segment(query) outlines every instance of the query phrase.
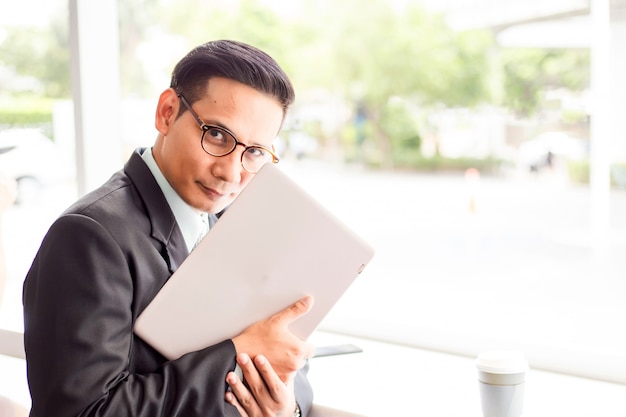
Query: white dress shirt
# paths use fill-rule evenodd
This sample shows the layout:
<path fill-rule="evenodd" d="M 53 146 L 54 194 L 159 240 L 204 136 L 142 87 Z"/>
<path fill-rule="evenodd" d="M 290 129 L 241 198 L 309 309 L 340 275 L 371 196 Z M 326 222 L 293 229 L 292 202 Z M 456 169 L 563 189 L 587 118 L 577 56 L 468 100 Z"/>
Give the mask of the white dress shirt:
<path fill-rule="evenodd" d="M 179 196 L 166 179 L 160 170 L 152 154 L 152 149 L 148 148 L 142 154 L 142 158 L 146 163 L 157 182 L 165 197 L 175 217 L 177 223 L 183 235 L 188 250 L 191 251 L 197 244 L 202 237 L 209 231 L 208 214 L 199 211 L 190 206 Z"/>
<path fill-rule="evenodd" d="M 143 152 L 142 157 L 146 163 L 156 180 L 164 195 L 174 215 L 184 237 L 187 248 L 191 252 L 204 235 L 208 232 L 209 228 L 208 215 L 193 208 L 186 203 L 182 199 L 171 186 L 165 178 L 153 157 L 151 147 Z M 243 382 L 243 374 L 241 369 L 237 363 L 234 371 Z"/>

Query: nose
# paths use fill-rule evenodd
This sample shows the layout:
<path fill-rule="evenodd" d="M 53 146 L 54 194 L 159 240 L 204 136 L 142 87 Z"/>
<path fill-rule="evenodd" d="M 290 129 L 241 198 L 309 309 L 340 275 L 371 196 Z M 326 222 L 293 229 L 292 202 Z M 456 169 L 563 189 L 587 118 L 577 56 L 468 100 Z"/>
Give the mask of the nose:
<path fill-rule="evenodd" d="M 242 176 L 244 170 L 241 163 L 241 160 L 243 149 L 236 148 L 234 151 L 227 155 L 220 157 L 214 157 L 214 161 L 211 168 L 213 176 L 229 183 L 237 183 L 241 182 Z"/>

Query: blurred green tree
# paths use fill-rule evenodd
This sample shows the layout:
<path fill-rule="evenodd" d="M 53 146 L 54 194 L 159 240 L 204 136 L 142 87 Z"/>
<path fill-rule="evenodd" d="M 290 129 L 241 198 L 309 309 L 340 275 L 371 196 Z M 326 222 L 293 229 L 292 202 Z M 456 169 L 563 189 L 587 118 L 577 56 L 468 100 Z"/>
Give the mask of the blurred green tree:
<path fill-rule="evenodd" d="M 366 5 L 356 0 L 293 0 L 298 6 L 285 13 L 284 9 L 260 0 L 126 0 L 119 3 L 121 87 L 123 97 L 151 97 L 156 87 L 148 72 L 154 72 L 153 59 L 175 60 L 181 51 L 172 52 L 171 44 L 159 43 L 161 39 L 176 39 L 188 49 L 195 45 L 212 39 L 231 38 L 257 45 L 275 57 L 291 76 L 301 97 L 308 91 L 321 91 L 341 98 L 351 105 L 365 123 L 354 136 L 361 146 L 365 140 L 386 166 L 393 165 L 393 156 L 406 148 L 418 152 L 423 125 L 420 115 L 429 107 L 470 107 L 496 101 L 522 116 L 530 116 L 540 108 L 545 92 L 552 88 L 583 89 L 589 83 L 589 51 L 583 50 L 496 49 L 491 33 L 481 31 L 456 33 L 446 26 L 443 17 L 430 13 L 411 1 L 398 8 L 387 0 L 369 0 Z M 6 30 L 6 36 L 0 44 L 0 66 L 9 67 L 18 74 L 38 79 L 42 88 L 34 93 L 55 98 L 71 97 L 67 9 L 52 17 L 48 28 L 13 27 Z M 495 91 L 489 79 L 503 79 L 502 91 Z M 345 121 L 349 126 L 356 120 L 346 115 Z M 152 49 L 141 51 L 148 41 L 152 43 Z M 494 50 L 498 55 L 498 65 L 493 65 Z M 503 71 L 494 78 L 494 71 Z"/>
<path fill-rule="evenodd" d="M 303 15 L 307 16 L 305 23 L 314 27 L 312 31 L 323 39 L 316 40 L 326 45 L 326 49 L 317 48 L 319 60 L 303 66 L 311 79 L 315 77 L 328 88 L 342 92 L 345 97 L 361 109 L 371 126 L 372 138 L 385 166 L 392 165 L 393 146 L 407 142 L 391 136 L 399 131 L 387 120 L 394 114 L 394 110 L 388 108 L 392 99 L 398 97 L 423 105 L 471 106 L 490 99 L 485 77 L 489 68 L 485 52 L 492 42 L 491 37 L 483 32 L 455 33 L 446 26 L 442 17 L 428 13 L 418 6 L 410 5 L 401 10 L 390 7 L 389 2 L 384 0 L 370 0 L 365 8 L 361 2 L 356 0 L 337 2 L 330 0 L 320 0 L 314 3 L 306 3 L 308 8 Z M 402 129 L 402 134 L 418 137 L 415 125 L 412 132 Z"/>
<path fill-rule="evenodd" d="M 48 26 L 14 26 L 6 29 L 6 37 L 0 44 L 0 66 L 11 68 L 20 76 L 33 77 L 42 85 L 40 89 L 22 92 L 20 94 L 40 95 L 49 98 L 71 98 L 71 90 L 69 27 L 69 12 L 67 8 L 60 8 L 50 18 Z M 145 68 L 140 65 L 132 65 L 137 59 L 136 52 L 138 47 L 150 34 L 150 30 L 155 24 L 154 13 L 159 0 L 126 0 L 117 4 L 120 23 L 120 58 L 123 68 L 121 80 L 122 90 L 129 95 L 140 95 L 149 90 L 149 82 L 145 75 Z"/>
<path fill-rule="evenodd" d="M 287 28 L 291 24 L 279 16 L 274 10 L 256 0 L 242 0 L 235 2 L 224 0 L 179 0 L 174 3 L 162 4 L 158 16 L 158 22 L 170 33 L 175 34 L 186 40 L 189 48 L 211 40 L 229 38 L 252 44 L 266 51 L 284 66 L 285 57 L 291 52 L 294 42 L 290 36 L 286 36 L 289 32 Z"/>
<path fill-rule="evenodd" d="M 562 88 L 572 91 L 581 91 L 590 85 L 590 57 L 588 49 L 551 49 L 511 48 L 502 50 L 501 59 L 504 76 L 504 86 L 503 105 L 511 110 L 521 117 L 531 117 L 540 110 L 545 101 L 546 91 Z"/>
<path fill-rule="evenodd" d="M 69 46 L 69 31 L 67 21 L 67 15 L 57 14 L 51 17 L 50 23 L 47 27 L 25 26 L 15 26 L 7 29 L 5 38 L 0 44 L 0 66 L 9 68 L 18 75 L 24 77 L 31 77 L 38 81 L 39 88 L 23 91 L 12 91 L 18 95 L 39 95 L 52 98 L 66 98 L 70 96 L 71 92 L 69 64 L 70 57 Z"/>
<path fill-rule="evenodd" d="M 118 2 L 119 29 L 120 77 L 122 95 L 126 97 L 145 97 L 151 94 L 153 90 L 149 79 L 146 75 L 147 68 L 138 52 L 143 42 L 147 40 L 154 32 L 154 27 L 158 25 L 159 0 L 126 0 Z"/>

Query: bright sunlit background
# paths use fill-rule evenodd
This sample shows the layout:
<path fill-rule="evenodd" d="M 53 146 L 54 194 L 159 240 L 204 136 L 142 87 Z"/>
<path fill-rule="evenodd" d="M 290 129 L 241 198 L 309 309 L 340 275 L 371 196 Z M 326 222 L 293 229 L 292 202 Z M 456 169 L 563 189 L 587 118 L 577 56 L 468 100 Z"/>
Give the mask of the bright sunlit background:
<path fill-rule="evenodd" d="M 102 83 L 113 81 L 119 93 L 98 120 L 99 149 L 113 149 L 109 165 L 119 169 L 135 147 L 151 145 L 156 137 L 152 116 L 159 92 L 168 87 L 172 66 L 193 46 L 212 39 L 231 38 L 254 44 L 274 56 L 292 77 L 298 96 L 277 143 L 283 168 L 378 250 L 375 258 L 322 324 L 321 330 L 469 357 L 494 346 L 524 349 L 533 367 L 626 385 L 626 255 L 626 139 L 624 134 L 626 53 L 626 1 L 590 0 L 367 0 L 174 0 L 119 0 L 116 4 L 119 25 L 101 36 L 113 40 L 117 62 L 101 62 L 93 71 Z M 70 44 L 70 9 L 67 0 L 24 0 L 4 5 L 0 14 L 0 233 L 5 263 L 0 256 L 0 328 L 22 331 L 21 284 L 47 227 L 77 196 L 98 185 L 113 172 L 89 163 L 90 158 L 76 153 L 78 140 L 91 140 L 75 135 Z M 23 377 L 17 387 L 0 368 L 0 396 L 12 396 L 28 406 Z"/>

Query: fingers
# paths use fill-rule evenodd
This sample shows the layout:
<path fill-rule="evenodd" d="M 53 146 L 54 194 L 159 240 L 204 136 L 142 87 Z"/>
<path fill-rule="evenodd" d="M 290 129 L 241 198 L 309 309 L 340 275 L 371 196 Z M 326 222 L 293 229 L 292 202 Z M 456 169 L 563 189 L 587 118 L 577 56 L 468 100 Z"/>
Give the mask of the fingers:
<path fill-rule="evenodd" d="M 255 398 L 259 398 L 262 396 L 267 396 L 267 389 L 258 371 L 250 357 L 247 354 L 243 353 L 237 355 L 237 361 L 243 372 L 243 376 L 246 382 L 246 384 Z M 258 359 L 255 361 L 264 363 Z"/>
<path fill-rule="evenodd" d="M 251 392 L 252 396 L 257 399 L 265 399 L 265 403 L 269 402 L 272 403 L 280 402 L 285 395 L 285 385 L 273 369 L 266 358 L 262 355 L 259 355 L 252 360 L 247 354 L 239 354 L 237 357 L 237 362 L 242 369 L 247 386 Z"/>
<path fill-rule="evenodd" d="M 314 300 L 313 296 L 309 295 L 302 298 L 286 308 L 280 312 L 273 316 L 273 320 L 279 321 L 283 321 L 288 324 L 294 321 L 298 318 L 304 315 L 310 311 L 313 305 Z"/>
<path fill-rule="evenodd" d="M 226 378 L 226 381 L 233 392 L 226 392 L 225 396 L 225 400 L 232 405 L 236 407 L 239 412 L 242 416 L 247 416 L 252 413 L 253 408 L 257 408 L 255 400 L 243 382 L 239 378 L 235 372 L 229 372 Z"/>
<path fill-rule="evenodd" d="M 254 382 L 261 383 L 262 387 L 258 387 L 259 394 L 260 394 L 267 390 L 268 395 L 276 402 L 283 401 L 285 396 L 285 388 L 286 384 L 280 379 L 267 360 L 262 354 L 254 358 L 254 364 L 258 372 L 257 377 L 260 373 L 260 379 Z M 257 389 L 256 385 L 251 390 L 256 393 Z"/>
<path fill-rule="evenodd" d="M 252 365 L 250 358 L 246 353 L 237 355 L 237 361 L 243 372 L 243 378 L 247 381 L 244 383 L 235 372 L 229 372 L 226 376 L 226 380 L 232 392 L 226 392 L 224 397 L 228 403 L 235 406 L 242 416 L 254 415 L 258 415 L 260 407 L 259 401 L 263 397 L 256 396 L 251 390 L 253 386 L 258 385 L 259 378 L 257 373 L 255 377 L 254 365 Z M 259 392 L 259 387 L 256 387 L 256 391 Z"/>
<path fill-rule="evenodd" d="M 293 390 L 293 376 L 284 383 L 278 376 L 267 359 L 262 354 L 252 359 L 246 354 L 237 354 L 237 362 L 243 372 L 245 384 L 232 372 L 228 374 L 226 380 L 233 392 L 226 392 L 225 400 L 236 407 L 243 416 L 261 415 L 276 415 L 285 410 L 293 409 L 295 402 Z"/>
<path fill-rule="evenodd" d="M 289 324 L 311 310 L 313 303 L 313 296 L 306 296 L 291 305 L 268 319 L 254 323 L 237 336 L 232 339 L 236 352 L 240 353 L 247 352 L 252 358 L 261 354 L 270 361 L 274 370 L 283 381 L 287 381 L 291 375 L 306 364 L 306 359 L 312 357 L 315 351 L 315 347 L 290 332 Z"/>
<path fill-rule="evenodd" d="M 230 404 L 234 406 L 242 417 L 248 417 L 248 414 L 240 404 L 238 401 L 236 396 L 231 392 L 226 392 L 225 396 L 225 400 Z"/>

